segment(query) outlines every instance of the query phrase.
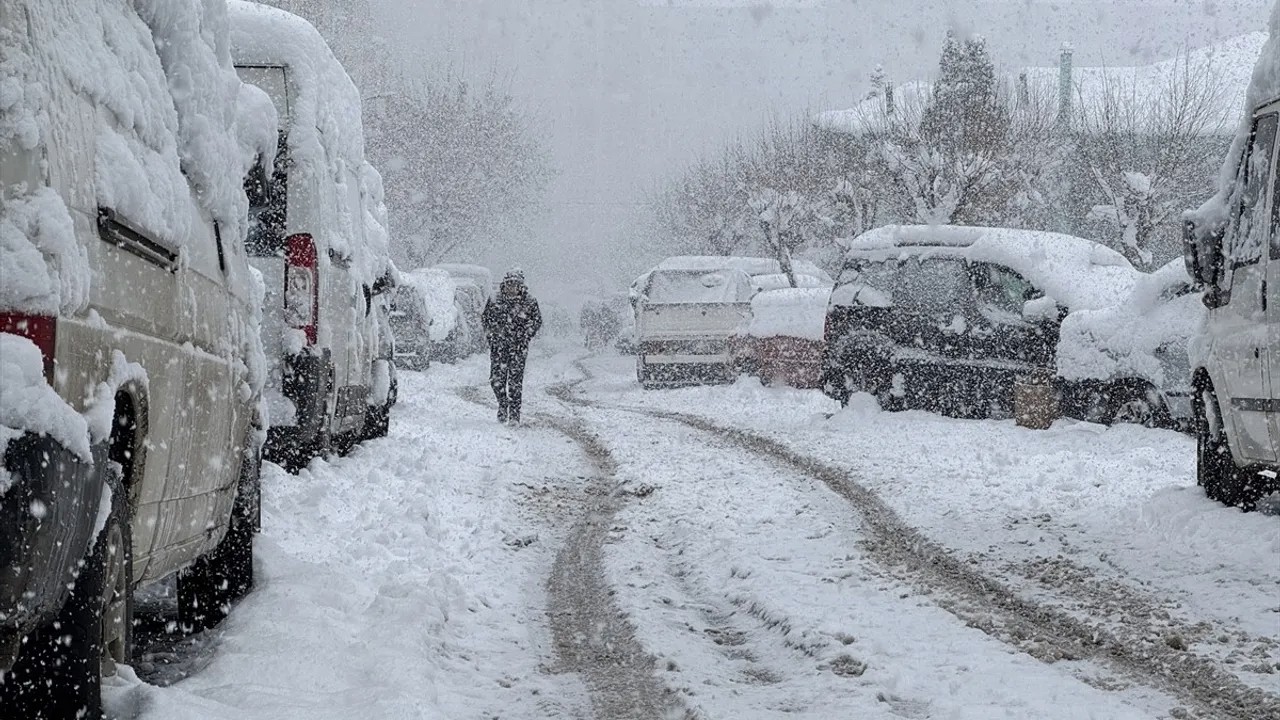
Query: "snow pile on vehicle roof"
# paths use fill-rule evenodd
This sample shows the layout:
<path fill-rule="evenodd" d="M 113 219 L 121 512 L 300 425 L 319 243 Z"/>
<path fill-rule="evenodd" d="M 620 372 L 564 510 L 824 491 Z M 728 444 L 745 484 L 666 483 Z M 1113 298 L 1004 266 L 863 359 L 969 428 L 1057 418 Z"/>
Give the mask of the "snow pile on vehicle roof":
<path fill-rule="evenodd" d="M 376 278 L 388 273 L 398 281 L 398 272 L 390 258 L 390 244 L 388 228 L 388 212 L 385 202 L 385 194 L 382 175 L 369 163 L 364 162 L 361 169 L 361 194 L 364 201 L 364 234 L 371 262 L 371 269 Z"/>
<path fill-rule="evenodd" d="M 1187 357 L 1188 342 L 1207 314 L 1199 293 L 1191 291 L 1192 283 L 1180 259 L 1140 278 L 1129 298 L 1112 307 L 1072 313 L 1062 322 L 1056 362 L 1058 375 L 1068 380 L 1138 378 L 1146 379 L 1158 388 L 1190 390 L 1190 364 Z"/>
<path fill-rule="evenodd" d="M 1227 220 L 1227 206 L 1235 183 L 1237 170 L 1249 137 L 1252 121 L 1252 111 L 1261 104 L 1280 97 L 1280 2 L 1273 7 L 1269 23 L 1269 37 L 1258 54 L 1242 108 L 1239 104 L 1227 106 L 1234 112 L 1240 113 L 1233 141 L 1219 172 L 1217 183 L 1217 193 L 1202 206 L 1188 215 L 1204 228 L 1225 227 Z M 1241 60 L 1241 65 L 1247 67 L 1247 60 Z"/>
<path fill-rule="evenodd" d="M 72 408 L 44 381 L 43 358 L 39 349 L 28 339 L 5 333 L 0 333 L 0 410 L 0 458 L 2 458 L 9 442 L 19 437 L 24 430 L 51 437 L 86 462 L 91 461 L 87 419 Z M 4 494 L 12 483 L 12 479 L 0 462 L 0 497 Z"/>
<path fill-rule="evenodd" d="M 469 278 L 482 288 L 487 298 L 493 285 L 492 273 L 489 268 L 480 265 L 460 263 L 441 263 L 434 266 L 447 272 L 456 279 Z"/>
<path fill-rule="evenodd" d="M 790 281 L 785 274 L 778 273 L 777 274 L 757 275 L 751 277 L 752 287 L 758 292 L 792 287 Z M 815 288 L 830 287 L 832 283 L 812 275 L 795 273 L 796 287 L 803 288 Z"/>
<path fill-rule="evenodd" d="M 456 284 L 447 272 L 436 268 L 423 268 L 402 275 L 402 283 L 415 288 L 421 296 L 430 320 L 429 337 L 432 342 L 443 342 L 458 324 L 458 309 L 455 302 Z"/>
<path fill-rule="evenodd" d="M 150 29 L 155 49 L 163 68 L 177 117 L 177 142 L 182 171 L 201 203 L 223 227 L 233 231 L 232 237 L 242 238 L 247 230 L 248 203 L 242 181 L 260 154 L 271 159 L 276 151 L 276 120 L 274 110 L 264 93 L 241 82 L 232 67 L 229 40 L 229 21 L 225 0 L 135 0 L 134 7 Z"/>
<path fill-rule="evenodd" d="M 651 270 L 714 270 L 728 268 L 740 270 L 752 276 L 779 274 L 782 270 L 780 262 L 774 258 L 735 256 L 675 256 L 664 259 Z M 831 280 L 829 274 L 809 261 L 797 258 L 792 260 L 793 272 L 801 274 L 810 275 L 827 281 Z"/>
<path fill-rule="evenodd" d="M 785 288 L 762 291 L 751 299 L 751 318 L 748 324 L 748 332 L 750 336 L 763 338 L 784 336 L 816 341 L 822 341 L 824 337 L 824 327 L 830 289 L 825 287 L 807 288 Z"/>
<path fill-rule="evenodd" d="M 365 210 L 352 206 L 352 197 L 371 203 L 365 157 L 361 100 L 357 88 L 316 29 L 308 21 L 280 9 L 241 0 L 229 0 L 232 53 L 236 66 L 286 66 L 290 77 L 287 117 L 281 119 L 281 126 L 288 130 L 288 150 L 291 164 L 290 183 L 303 187 L 328 187 L 337 184 L 333 196 L 319 203 L 320 217 L 313 218 L 309 230 L 325 264 L 329 249 L 350 260 L 361 282 L 368 285 L 388 269 L 386 251 L 377 246 L 384 230 L 373 229 L 374 239 L 352 242 L 367 235 Z M 362 187 L 351 188 L 352 181 Z"/>
<path fill-rule="evenodd" d="M 1122 255 L 1096 242 L 1064 234 L 1016 229 L 961 226 L 889 225 L 869 231 L 847 242 L 847 259 L 865 258 L 886 259 L 908 255 L 926 257 L 933 255 L 964 258 L 972 262 L 987 262 L 1006 266 L 1020 274 L 1038 289 L 1072 311 L 1106 307 L 1118 302 L 1132 292 L 1140 275 Z"/>
<path fill-rule="evenodd" d="M 0 265 L 23 269 L 7 278 L 0 293 L 0 307 L 27 311 L 75 313 L 88 301 L 89 271 L 85 254 L 75 241 L 71 216 L 65 205 L 66 197 L 81 197 L 87 186 L 96 194 L 84 205 L 112 208 L 122 219 L 170 247 L 180 248 L 200 237 L 193 198 L 230 232 L 244 234 L 248 209 L 241 182 L 245 172 L 274 130 L 260 100 L 244 94 L 229 62 L 225 5 L 219 0 L 141 0 L 128 6 L 91 0 L 18 0 L 6 8 L 6 23 L 0 43 L 0 144 L 21 152 L 5 160 L 12 164 L 39 157 L 40 148 L 88 133 L 94 157 L 93 184 L 60 161 L 38 169 L 32 159 L 25 192 L 7 187 L 0 213 Z M 99 107 L 97 116 L 84 117 L 78 108 L 53 99 L 81 95 Z M 58 193 L 37 187 L 46 171 Z M 239 112 L 252 112 L 254 122 L 240 122 Z"/>

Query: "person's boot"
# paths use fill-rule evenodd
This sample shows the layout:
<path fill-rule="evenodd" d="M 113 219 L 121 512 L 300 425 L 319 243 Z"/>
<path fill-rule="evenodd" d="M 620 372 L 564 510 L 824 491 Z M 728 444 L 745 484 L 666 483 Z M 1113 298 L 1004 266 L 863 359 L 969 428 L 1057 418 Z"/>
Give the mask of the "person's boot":
<path fill-rule="evenodd" d="M 506 404 L 499 399 L 499 405 L 497 413 L 498 421 L 501 423 L 505 424 L 509 421 L 510 413 Z"/>

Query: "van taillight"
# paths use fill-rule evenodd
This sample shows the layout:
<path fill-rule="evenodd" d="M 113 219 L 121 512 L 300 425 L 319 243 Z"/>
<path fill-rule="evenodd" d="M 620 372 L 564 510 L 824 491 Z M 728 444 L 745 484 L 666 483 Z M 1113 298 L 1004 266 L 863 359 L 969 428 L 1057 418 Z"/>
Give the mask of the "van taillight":
<path fill-rule="evenodd" d="M 35 344 L 41 353 L 43 360 L 45 380 L 53 384 L 54 357 L 56 338 L 56 317 L 16 313 L 0 313 L 0 332 L 8 333 L 27 338 Z"/>
<path fill-rule="evenodd" d="M 317 258 L 316 248 L 312 236 L 308 234 L 297 234 L 287 237 L 287 247 L 284 300 L 285 320 L 290 327 L 304 330 L 308 346 L 317 342 L 318 291 Z"/>

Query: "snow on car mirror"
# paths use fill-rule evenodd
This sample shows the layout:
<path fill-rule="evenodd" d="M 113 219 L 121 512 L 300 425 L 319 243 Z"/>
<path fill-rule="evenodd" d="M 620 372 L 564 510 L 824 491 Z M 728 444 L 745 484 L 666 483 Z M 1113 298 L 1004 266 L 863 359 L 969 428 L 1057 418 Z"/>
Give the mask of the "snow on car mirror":
<path fill-rule="evenodd" d="M 1022 316 L 1024 320 L 1034 323 L 1056 321 L 1059 317 L 1059 306 L 1053 298 L 1046 296 L 1026 301 L 1023 306 Z"/>

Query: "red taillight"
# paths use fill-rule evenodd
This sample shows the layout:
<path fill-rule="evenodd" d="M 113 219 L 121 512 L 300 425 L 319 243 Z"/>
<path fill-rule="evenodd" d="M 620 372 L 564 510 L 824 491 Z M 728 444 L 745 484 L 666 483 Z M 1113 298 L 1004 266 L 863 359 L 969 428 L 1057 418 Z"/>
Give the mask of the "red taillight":
<path fill-rule="evenodd" d="M 318 290 L 317 253 L 312 236 L 308 234 L 296 234 L 287 237 L 287 248 L 284 298 L 285 321 L 291 327 L 304 330 L 308 346 L 317 342 Z"/>
<path fill-rule="evenodd" d="M 44 374 L 47 381 L 52 384 L 53 380 L 55 347 L 56 341 L 56 318 L 52 316 L 45 316 L 16 313 L 0 313 L 0 332 L 14 334 L 31 340 L 41 352 L 44 363 Z"/>

